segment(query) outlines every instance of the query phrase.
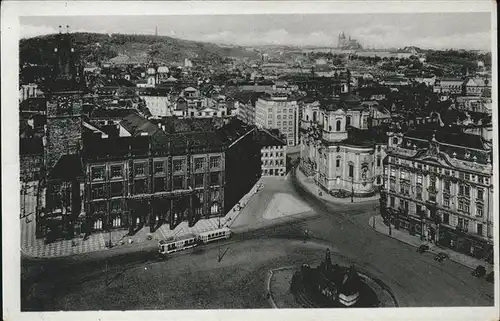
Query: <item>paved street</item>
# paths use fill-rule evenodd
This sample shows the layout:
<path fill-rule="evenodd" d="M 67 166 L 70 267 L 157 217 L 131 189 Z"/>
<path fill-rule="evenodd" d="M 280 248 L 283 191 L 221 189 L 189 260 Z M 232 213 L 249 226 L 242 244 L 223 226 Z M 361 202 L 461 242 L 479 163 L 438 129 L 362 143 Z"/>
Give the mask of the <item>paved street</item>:
<path fill-rule="evenodd" d="M 266 185 L 270 191 L 273 185 L 282 193 L 286 192 L 309 205 L 315 214 L 300 216 L 292 220 L 262 221 L 263 210 L 272 198 L 272 193 L 257 193 L 256 203 L 251 202 L 246 208 L 249 212 L 246 222 L 235 220 L 242 230 L 229 241 L 220 245 L 214 244 L 177 255 L 163 262 L 153 260 L 154 248 L 136 249 L 132 251 L 103 251 L 86 255 L 48 260 L 23 260 L 22 290 L 23 294 L 22 309 L 30 310 L 43 308 L 48 310 L 107 309 L 126 309 L 130 307 L 149 309 L 186 308 L 265 308 L 270 306 L 265 296 L 265 279 L 269 269 L 308 262 L 315 262 L 324 255 L 325 245 L 344 260 L 358 266 L 391 287 L 401 307 L 438 306 L 485 306 L 493 304 L 493 284 L 472 276 L 469 268 L 452 261 L 436 262 L 430 253 L 420 254 L 411 246 L 388 237 L 374 230 L 367 223 L 373 214 L 375 201 L 349 204 L 336 204 L 318 199 L 301 186 L 293 176 Z M 105 268 L 108 264 L 108 278 L 116 277 L 109 289 L 105 289 Z M 227 250 L 222 262 L 217 262 L 218 254 Z M 306 229 L 308 237 L 307 242 L 303 242 Z M 249 227 L 243 229 L 244 223 L 248 223 Z"/>

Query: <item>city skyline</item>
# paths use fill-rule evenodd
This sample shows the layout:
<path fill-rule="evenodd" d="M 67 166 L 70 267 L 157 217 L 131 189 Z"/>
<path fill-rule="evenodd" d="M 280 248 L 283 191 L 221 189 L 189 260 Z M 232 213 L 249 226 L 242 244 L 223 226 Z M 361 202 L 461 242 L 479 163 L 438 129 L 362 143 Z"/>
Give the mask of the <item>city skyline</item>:
<path fill-rule="evenodd" d="M 155 34 L 157 27 L 158 35 L 190 40 L 215 43 L 225 45 L 253 46 L 274 45 L 332 47 L 337 46 L 337 36 L 341 31 L 357 40 L 366 48 L 402 48 L 408 46 L 416 46 L 425 49 L 458 49 L 491 51 L 491 32 L 490 13 L 466 13 L 362 14 L 341 14 L 233 15 L 186 15 L 164 16 L 111 16 L 104 19 L 97 19 L 93 16 L 53 16 L 21 17 L 21 37 L 26 38 L 58 32 L 58 25 L 69 25 L 72 32 L 87 32 L 133 34 Z"/>

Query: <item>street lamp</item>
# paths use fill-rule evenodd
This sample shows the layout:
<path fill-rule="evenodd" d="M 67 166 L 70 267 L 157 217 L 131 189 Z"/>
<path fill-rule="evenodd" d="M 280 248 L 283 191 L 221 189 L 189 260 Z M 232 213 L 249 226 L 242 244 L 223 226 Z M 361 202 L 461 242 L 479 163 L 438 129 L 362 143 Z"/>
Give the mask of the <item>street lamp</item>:
<path fill-rule="evenodd" d="M 354 187 L 354 176 L 351 176 L 351 185 L 352 189 L 351 194 L 351 203 L 353 203 Z"/>

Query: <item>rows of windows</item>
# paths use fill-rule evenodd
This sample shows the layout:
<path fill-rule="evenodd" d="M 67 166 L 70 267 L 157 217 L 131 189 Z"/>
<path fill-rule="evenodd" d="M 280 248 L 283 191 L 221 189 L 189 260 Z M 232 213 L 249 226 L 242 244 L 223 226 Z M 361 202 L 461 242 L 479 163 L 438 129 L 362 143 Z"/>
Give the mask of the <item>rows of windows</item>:
<path fill-rule="evenodd" d="M 283 159 L 279 160 L 275 160 L 277 161 L 271 160 L 264 160 L 264 163 L 263 161 L 264 166 L 284 166 L 285 164 Z"/>
<path fill-rule="evenodd" d="M 277 152 L 270 151 L 272 152 L 265 152 L 263 153 L 263 157 L 283 157 L 284 155 L 284 153 L 282 151 L 280 152 L 275 151 Z"/>
<path fill-rule="evenodd" d="M 94 181 L 104 180 L 105 176 L 105 166 L 95 166 L 91 168 L 91 179 Z M 133 168 L 133 172 L 135 177 L 145 176 L 147 173 L 147 162 L 141 162 L 139 163 L 134 163 Z M 123 165 L 110 165 L 110 171 L 111 179 L 119 178 L 123 178 L 124 172 Z M 153 170 L 154 174 L 166 174 L 165 163 L 162 161 L 155 161 L 153 165 Z M 181 159 L 173 159 L 173 168 L 174 172 L 179 172 L 185 170 L 185 160 Z M 214 156 L 210 158 L 210 169 L 220 169 L 221 163 L 221 156 Z M 195 158 L 194 165 L 195 170 L 202 170 L 204 167 L 205 158 Z"/>
<path fill-rule="evenodd" d="M 457 223 L 457 227 L 469 233 L 469 219 L 458 217 Z M 483 223 L 476 223 L 476 233 L 482 236 L 483 232 Z M 443 213 L 443 223 L 449 225 L 450 225 L 450 213 Z M 402 208 L 408 211 L 409 206 L 408 201 L 402 199 L 400 202 Z M 389 201 L 390 206 L 394 208 L 396 199 L 394 196 L 390 196 Z M 422 211 L 424 207 L 422 205 L 416 204 L 416 214 Z M 482 216 L 482 211 L 483 211 L 482 207 L 478 208 L 478 212 L 477 216 Z M 463 206 L 464 208 L 468 207 L 468 204 L 464 204 L 460 206 Z"/>

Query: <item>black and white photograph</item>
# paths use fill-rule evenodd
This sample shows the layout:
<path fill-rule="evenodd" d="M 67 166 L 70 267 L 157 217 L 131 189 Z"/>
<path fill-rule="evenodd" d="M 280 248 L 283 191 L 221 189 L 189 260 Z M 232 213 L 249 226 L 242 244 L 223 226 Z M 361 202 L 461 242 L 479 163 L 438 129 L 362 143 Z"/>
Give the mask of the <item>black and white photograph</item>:
<path fill-rule="evenodd" d="M 384 8 L 365 2 L 189 2 L 33 2 L 28 5 L 10 0 L 2 4 L 2 196 L 4 315 L 6 320 L 98 319 L 239 320 L 395 319 L 498 320 L 498 126 L 496 4 L 488 1 L 411 1 L 387 2 Z"/>

